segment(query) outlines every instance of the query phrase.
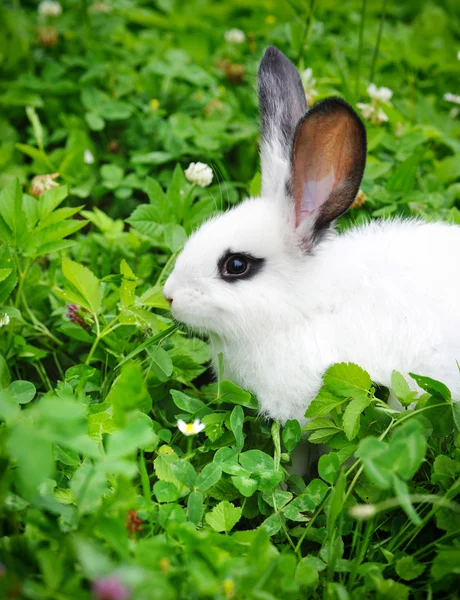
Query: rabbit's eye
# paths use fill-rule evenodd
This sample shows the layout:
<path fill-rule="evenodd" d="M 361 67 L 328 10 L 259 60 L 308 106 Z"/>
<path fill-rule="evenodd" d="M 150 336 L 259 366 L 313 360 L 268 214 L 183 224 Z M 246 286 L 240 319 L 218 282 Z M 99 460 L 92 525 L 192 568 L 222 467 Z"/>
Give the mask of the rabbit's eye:
<path fill-rule="evenodd" d="M 248 266 L 247 260 L 243 257 L 239 256 L 235 256 L 229 258 L 226 265 L 227 272 L 231 275 L 242 275 L 247 270 Z"/>
<path fill-rule="evenodd" d="M 219 261 L 218 266 L 219 274 L 224 281 L 231 282 L 240 279 L 248 279 L 255 275 L 261 268 L 264 262 L 264 258 L 257 258 L 247 253 L 232 253 L 231 251 L 227 251 Z"/>

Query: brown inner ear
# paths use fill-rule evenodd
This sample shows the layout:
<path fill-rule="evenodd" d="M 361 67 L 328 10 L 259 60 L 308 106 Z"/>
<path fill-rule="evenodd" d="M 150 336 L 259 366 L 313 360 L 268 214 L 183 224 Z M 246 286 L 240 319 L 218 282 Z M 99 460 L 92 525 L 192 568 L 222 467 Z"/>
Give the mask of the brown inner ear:
<path fill-rule="evenodd" d="M 293 170 L 292 189 L 295 202 L 296 223 L 297 227 L 308 215 L 314 215 L 315 229 L 321 229 L 344 213 L 353 201 L 358 191 L 364 168 L 365 156 L 365 139 L 362 124 L 351 110 L 340 104 L 336 104 L 330 107 L 325 106 L 325 110 L 318 110 L 312 114 L 308 113 L 298 127 L 293 150 Z M 333 171 L 332 186 L 330 192 L 319 204 L 312 207 L 305 196 L 305 185 L 321 181 L 329 176 Z"/>

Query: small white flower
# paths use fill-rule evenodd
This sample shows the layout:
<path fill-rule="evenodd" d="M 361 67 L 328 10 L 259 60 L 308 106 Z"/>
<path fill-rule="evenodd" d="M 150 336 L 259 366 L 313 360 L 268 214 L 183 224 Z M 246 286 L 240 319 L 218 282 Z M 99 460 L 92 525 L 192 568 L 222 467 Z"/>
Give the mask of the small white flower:
<path fill-rule="evenodd" d="M 377 511 L 375 506 L 371 504 L 359 504 L 354 506 L 349 509 L 349 513 L 352 517 L 360 519 L 366 519 L 370 518 L 375 515 Z"/>
<path fill-rule="evenodd" d="M 375 108 L 372 104 L 358 103 L 357 102 L 357 107 L 361 110 L 362 114 L 365 119 L 371 120 L 375 112 Z"/>
<path fill-rule="evenodd" d="M 460 60 L 460 51 L 458 51 L 457 55 L 457 59 Z"/>
<path fill-rule="evenodd" d="M 230 43 L 236 44 L 240 44 L 244 42 L 246 38 L 245 34 L 242 30 L 235 28 L 233 28 L 225 32 L 224 36 L 226 41 Z"/>
<path fill-rule="evenodd" d="M 38 6 L 38 13 L 43 16 L 50 17 L 57 17 L 62 14 L 62 8 L 60 3 L 55 0 L 43 0 Z"/>
<path fill-rule="evenodd" d="M 445 101 L 452 102 L 450 103 L 460 104 L 460 97 L 459 95 L 455 95 L 451 93 L 445 93 L 443 97 Z"/>
<path fill-rule="evenodd" d="M 393 93 L 391 89 L 384 87 L 378 88 L 373 82 L 368 86 L 367 91 L 371 99 L 387 104 L 391 100 Z"/>
<path fill-rule="evenodd" d="M 8 314 L 4 313 L 0 313 L 0 328 L 6 326 L 10 323 L 10 318 Z"/>
<path fill-rule="evenodd" d="M 95 160 L 93 155 L 89 149 L 85 149 L 84 154 L 84 163 L 87 164 L 93 164 Z"/>
<path fill-rule="evenodd" d="M 177 426 L 182 433 L 186 436 L 194 435 L 200 433 L 205 427 L 205 425 L 201 423 L 199 419 L 195 419 L 193 423 L 187 423 L 183 420 L 179 419 L 177 423 Z"/>
<path fill-rule="evenodd" d="M 301 73 L 301 79 L 306 97 L 307 104 L 311 104 L 314 102 L 314 98 L 318 95 L 318 93 L 315 88 L 316 83 L 316 79 L 313 77 L 313 73 L 312 68 L 308 68 Z"/>
<path fill-rule="evenodd" d="M 388 121 L 388 117 L 386 113 L 380 108 L 378 108 L 377 112 L 376 119 L 379 123 L 386 122 Z"/>
<path fill-rule="evenodd" d="M 313 78 L 313 73 L 312 68 L 308 67 L 310 68 L 305 69 L 301 75 L 301 80 L 304 85 L 308 83 L 315 85 L 316 81 L 317 80 Z"/>
<path fill-rule="evenodd" d="M 188 181 L 195 183 L 201 187 L 206 187 L 210 185 L 212 181 L 213 177 L 213 173 L 211 168 L 207 164 L 199 162 L 195 163 L 191 162 L 189 166 L 185 172 L 185 175 Z"/>

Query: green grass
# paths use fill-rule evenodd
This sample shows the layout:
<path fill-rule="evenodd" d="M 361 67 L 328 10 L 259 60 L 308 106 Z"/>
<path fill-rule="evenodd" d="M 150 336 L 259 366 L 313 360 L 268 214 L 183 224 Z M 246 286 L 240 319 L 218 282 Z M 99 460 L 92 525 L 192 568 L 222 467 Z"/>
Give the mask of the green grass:
<path fill-rule="evenodd" d="M 60 16 L 44 17 L 31 2 L 6 2 L 0 8 L 0 370 L 0 596 L 7 598 L 78 600 L 225 598 L 262 600 L 311 598 L 331 600 L 457 598 L 460 569 L 460 409 L 444 385 L 426 378 L 416 379 L 424 393 L 415 398 L 402 376 L 394 372 L 392 389 L 406 410 L 394 413 L 385 402 L 387 390 L 375 389 L 368 374 L 355 365 L 335 365 L 325 374 L 323 390 L 307 411 L 309 442 L 329 444 L 314 474 L 304 479 L 287 471 L 302 433 L 296 420 L 283 427 L 257 418 L 257 400 L 230 382 L 210 378 L 208 345 L 187 335 L 172 322 L 160 290 L 187 235 L 207 216 L 259 191 L 255 80 L 258 61 L 266 45 L 275 44 L 303 71 L 313 69 L 308 90 L 315 100 L 338 94 L 352 104 L 369 104 L 368 84 L 391 88 L 392 100 L 377 105 L 368 121 L 369 159 L 362 187 L 365 201 L 340 220 L 341 229 L 376 217 L 411 216 L 460 222 L 460 106 L 444 100 L 444 93 L 460 94 L 460 16 L 456 0 L 439 2 L 271 1 L 194 2 L 113 0 L 110 4 L 67 1 Z M 191 185 L 183 174 L 189 162 L 205 162 L 213 168 L 214 182 L 206 189 Z M 198 417 L 206 429 L 187 438 L 177 427 L 178 418 L 190 423 Z M 58 185 L 39 195 L 33 177 L 55 173 Z M 246 34 L 242 45 L 225 41 L 224 33 L 235 26 Z M 378 108 L 384 111 L 389 121 L 377 122 Z"/>

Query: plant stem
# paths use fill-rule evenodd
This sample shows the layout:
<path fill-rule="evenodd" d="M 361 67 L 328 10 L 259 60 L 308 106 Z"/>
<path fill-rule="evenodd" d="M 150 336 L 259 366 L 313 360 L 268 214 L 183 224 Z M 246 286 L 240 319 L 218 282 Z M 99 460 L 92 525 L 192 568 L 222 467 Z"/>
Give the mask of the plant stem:
<path fill-rule="evenodd" d="M 348 590 L 352 590 L 351 589 L 357 576 L 357 572 L 360 565 L 366 553 L 369 543 L 374 527 L 374 519 L 370 519 L 367 523 L 362 543 L 360 544 L 357 556 L 353 562 L 353 569 L 347 587 Z"/>
<path fill-rule="evenodd" d="M 15 253 L 14 255 L 14 259 L 16 263 L 17 268 L 19 277 L 19 282 L 16 296 L 15 307 L 19 309 L 20 302 L 21 300 L 24 283 L 31 265 L 31 259 L 27 259 L 26 265 L 23 272 L 20 267 L 20 263 L 19 259 Z"/>
<path fill-rule="evenodd" d="M 178 252 L 173 252 L 166 262 L 159 275 L 156 282 L 156 285 L 161 285 L 163 277 L 169 268 L 169 267 L 178 254 Z"/>
<path fill-rule="evenodd" d="M 361 72 L 361 63 L 363 51 L 363 39 L 364 27 L 366 11 L 366 0 L 362 0 L 361 19 L 360 23 L 359 40 L 358 48 L 357 67 L 355 93 L 357 97 L 359 96 Z"/>
<path fill-rule="evenodd" d="M 296 63 L 298 64 L 303 57 L 304 49 L 309 39 L 314 19 L 314 15 L 316 6 L 316 0 L 310 0 L 309 9 L 305 24 L 304 31 L 301 44 L 299 50 Z"/>
<path fill-rule="evenodd" d="M 381 40 L 382 35 L 383 27 L 385 21 L 387 2 L 387 0 L 383 0 L 381 16 L 376 44 L 373 55 L 372 60 L 370 72 L 370 76 L 369 80 L 371 83 L 374 82 L 375 71 L 377 59 L 378 57 Z"/>

